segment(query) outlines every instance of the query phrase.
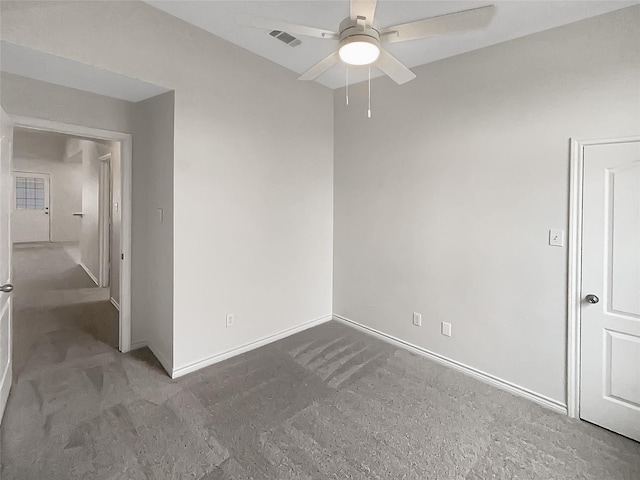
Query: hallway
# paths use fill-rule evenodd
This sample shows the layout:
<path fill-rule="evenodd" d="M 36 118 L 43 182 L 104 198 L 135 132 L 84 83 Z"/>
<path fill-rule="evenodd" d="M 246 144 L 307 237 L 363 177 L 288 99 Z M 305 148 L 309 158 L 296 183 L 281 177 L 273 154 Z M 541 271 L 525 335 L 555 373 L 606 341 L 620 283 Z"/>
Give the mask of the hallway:
<path fill-rule="evenodd" d="M 14 382 L 23 374 L 29 374 L 62 362 L 118 348 L 118 313 L 109 300 L 109 288 L 98 288 L 79 264 L 79 252 L 77 244 L 34 243 L 36 244 L 14 244 L 13 265 L 15 290 L 13 296 L 14 307 L 13 366 Z"/>
<path fill-rule="evenodd" d="M 1 435 L 2 478 L 18 479 L 65 478 L 91 478 L 91 475 L 65 473 L 82 467 L 83 463 L 92 463 L 93 457 L 83 448 L 73 448 L 69 437 L 80 440 L 85 423 L 124 399 L 133 397 L 130 389 L 121 388 L 126 380 L 133 388 L 144 385 L 153 390 L 159 385 L 151 380 L 157 378 L 163 384 L 171 382 L 146 348 L 126 356 L 118 352 L 118 312 L 111 303 L 108 288 L 98 288 L 79 264 L 78 244 L 14 244 L 13 265 L 14 276 L 13 359 L 13 384 L 3 422 Z M 144 375 L 146 379 L 136 384 L 135 380 Z"/>

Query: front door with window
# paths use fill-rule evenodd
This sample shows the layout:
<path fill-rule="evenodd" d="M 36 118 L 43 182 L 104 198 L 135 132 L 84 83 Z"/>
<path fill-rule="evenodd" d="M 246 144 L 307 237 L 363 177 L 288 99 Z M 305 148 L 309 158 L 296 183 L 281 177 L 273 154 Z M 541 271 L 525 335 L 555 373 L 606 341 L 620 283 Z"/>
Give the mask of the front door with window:
<path fill-rule="evenodd" d="M 49 188 L 49 175 L 45 174 L 21 172 L 14 172 L 14 187 L 12 219 L 12 242 L 46 242 L 50 241 Z"/>

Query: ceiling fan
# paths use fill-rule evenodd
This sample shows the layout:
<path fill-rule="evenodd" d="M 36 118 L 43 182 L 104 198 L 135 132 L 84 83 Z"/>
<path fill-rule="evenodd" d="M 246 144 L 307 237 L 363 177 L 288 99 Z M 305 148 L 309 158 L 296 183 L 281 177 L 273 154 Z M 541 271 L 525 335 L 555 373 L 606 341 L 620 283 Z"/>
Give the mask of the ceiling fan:
<path fill-rule="evenodd" d="M 240 25 L 267 30 L 278 30 L 293 34 L 338 41 L 338 49 L 332 53 L 299 77 L 299 80 L 313 80 L 342 60 L 345 64 L 359 66 L 374 65 L 400 85 L 416 78 L 415 74 L 380 46 L 386 43 L 393 43 L 424 38 L 457 32 L 463 32 L 483 28 L 489 24 L 495 12 L 495 7 L 491 5 L 381 28 L 374 18 L 377 0 L 350 0 L 350 16 L 341 21 L 338 32 L 247 14 L 238 14 L 237 21 Z"/>

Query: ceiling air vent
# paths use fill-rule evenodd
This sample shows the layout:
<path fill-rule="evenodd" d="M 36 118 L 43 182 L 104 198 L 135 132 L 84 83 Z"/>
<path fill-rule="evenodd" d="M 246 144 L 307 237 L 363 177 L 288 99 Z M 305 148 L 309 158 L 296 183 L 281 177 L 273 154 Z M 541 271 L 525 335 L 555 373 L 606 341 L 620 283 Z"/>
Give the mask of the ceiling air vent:
<path fill-rule="evenodd" d="M 278 39 L 292 47 L 296 47 L 302 43 L 299 39 L 283 31 L 274 30 L 270 32 L 270 35 Z"/>

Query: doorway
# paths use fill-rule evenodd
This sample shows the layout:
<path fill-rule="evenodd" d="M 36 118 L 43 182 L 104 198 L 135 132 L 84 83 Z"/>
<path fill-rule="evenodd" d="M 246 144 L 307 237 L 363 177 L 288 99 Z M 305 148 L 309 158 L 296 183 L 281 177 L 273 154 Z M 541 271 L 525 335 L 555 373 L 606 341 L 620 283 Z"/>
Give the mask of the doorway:
<path fill-rule="evenodd" d="M 81 142 L 86 140 L 95 143 L 97 162 L 89 168 L 95 169 L 95 185 L 83 184 L 83 204 L 64 212 L 64 225 L 57 230 L 67 232 L 79 225 L 81 236 L 84 230 L 95 231 L 95 239 L 100 248 L 85 256 L 81 248 L 75 251 L 65 246 L 71 256 L 79 256 L 80 263 L 98 287 L 109 289 L 107 300 L 117 309 L 118 336 L 116 344 L 121 353 L 131 350 L 131 294 L 130 290 L 131 262 L 131 164 L 132 146 L 131 135 L 127 134 L 27 117 L 7 115 L 8 122 L 15 129 L 24 129 L 45 133 L 67 135 Z M 49 219 L 59 213 L 62 207 L 55 205 L 56 198 L 52 198 Z M 84 207 L 95 201 L 95 214 L 90 214 Z M 55 240 L 56 226 L 51 226 L 50 240 Z M 67 152 L 67 157 L 72 159 L 75 152 Z M 117 219 L 117 228 L 114 228 L 114 219 Z M 108 146 L 117 145 L 117 149 Z"/>
<path fill-rule="evenodd" d="M 570 226 L 569 281 L 568 409 L 571 416 L 591 422 L 640 442 L 640 248 L 640 136 L 613 140 L 572 141 L 571 198 Z"/>

